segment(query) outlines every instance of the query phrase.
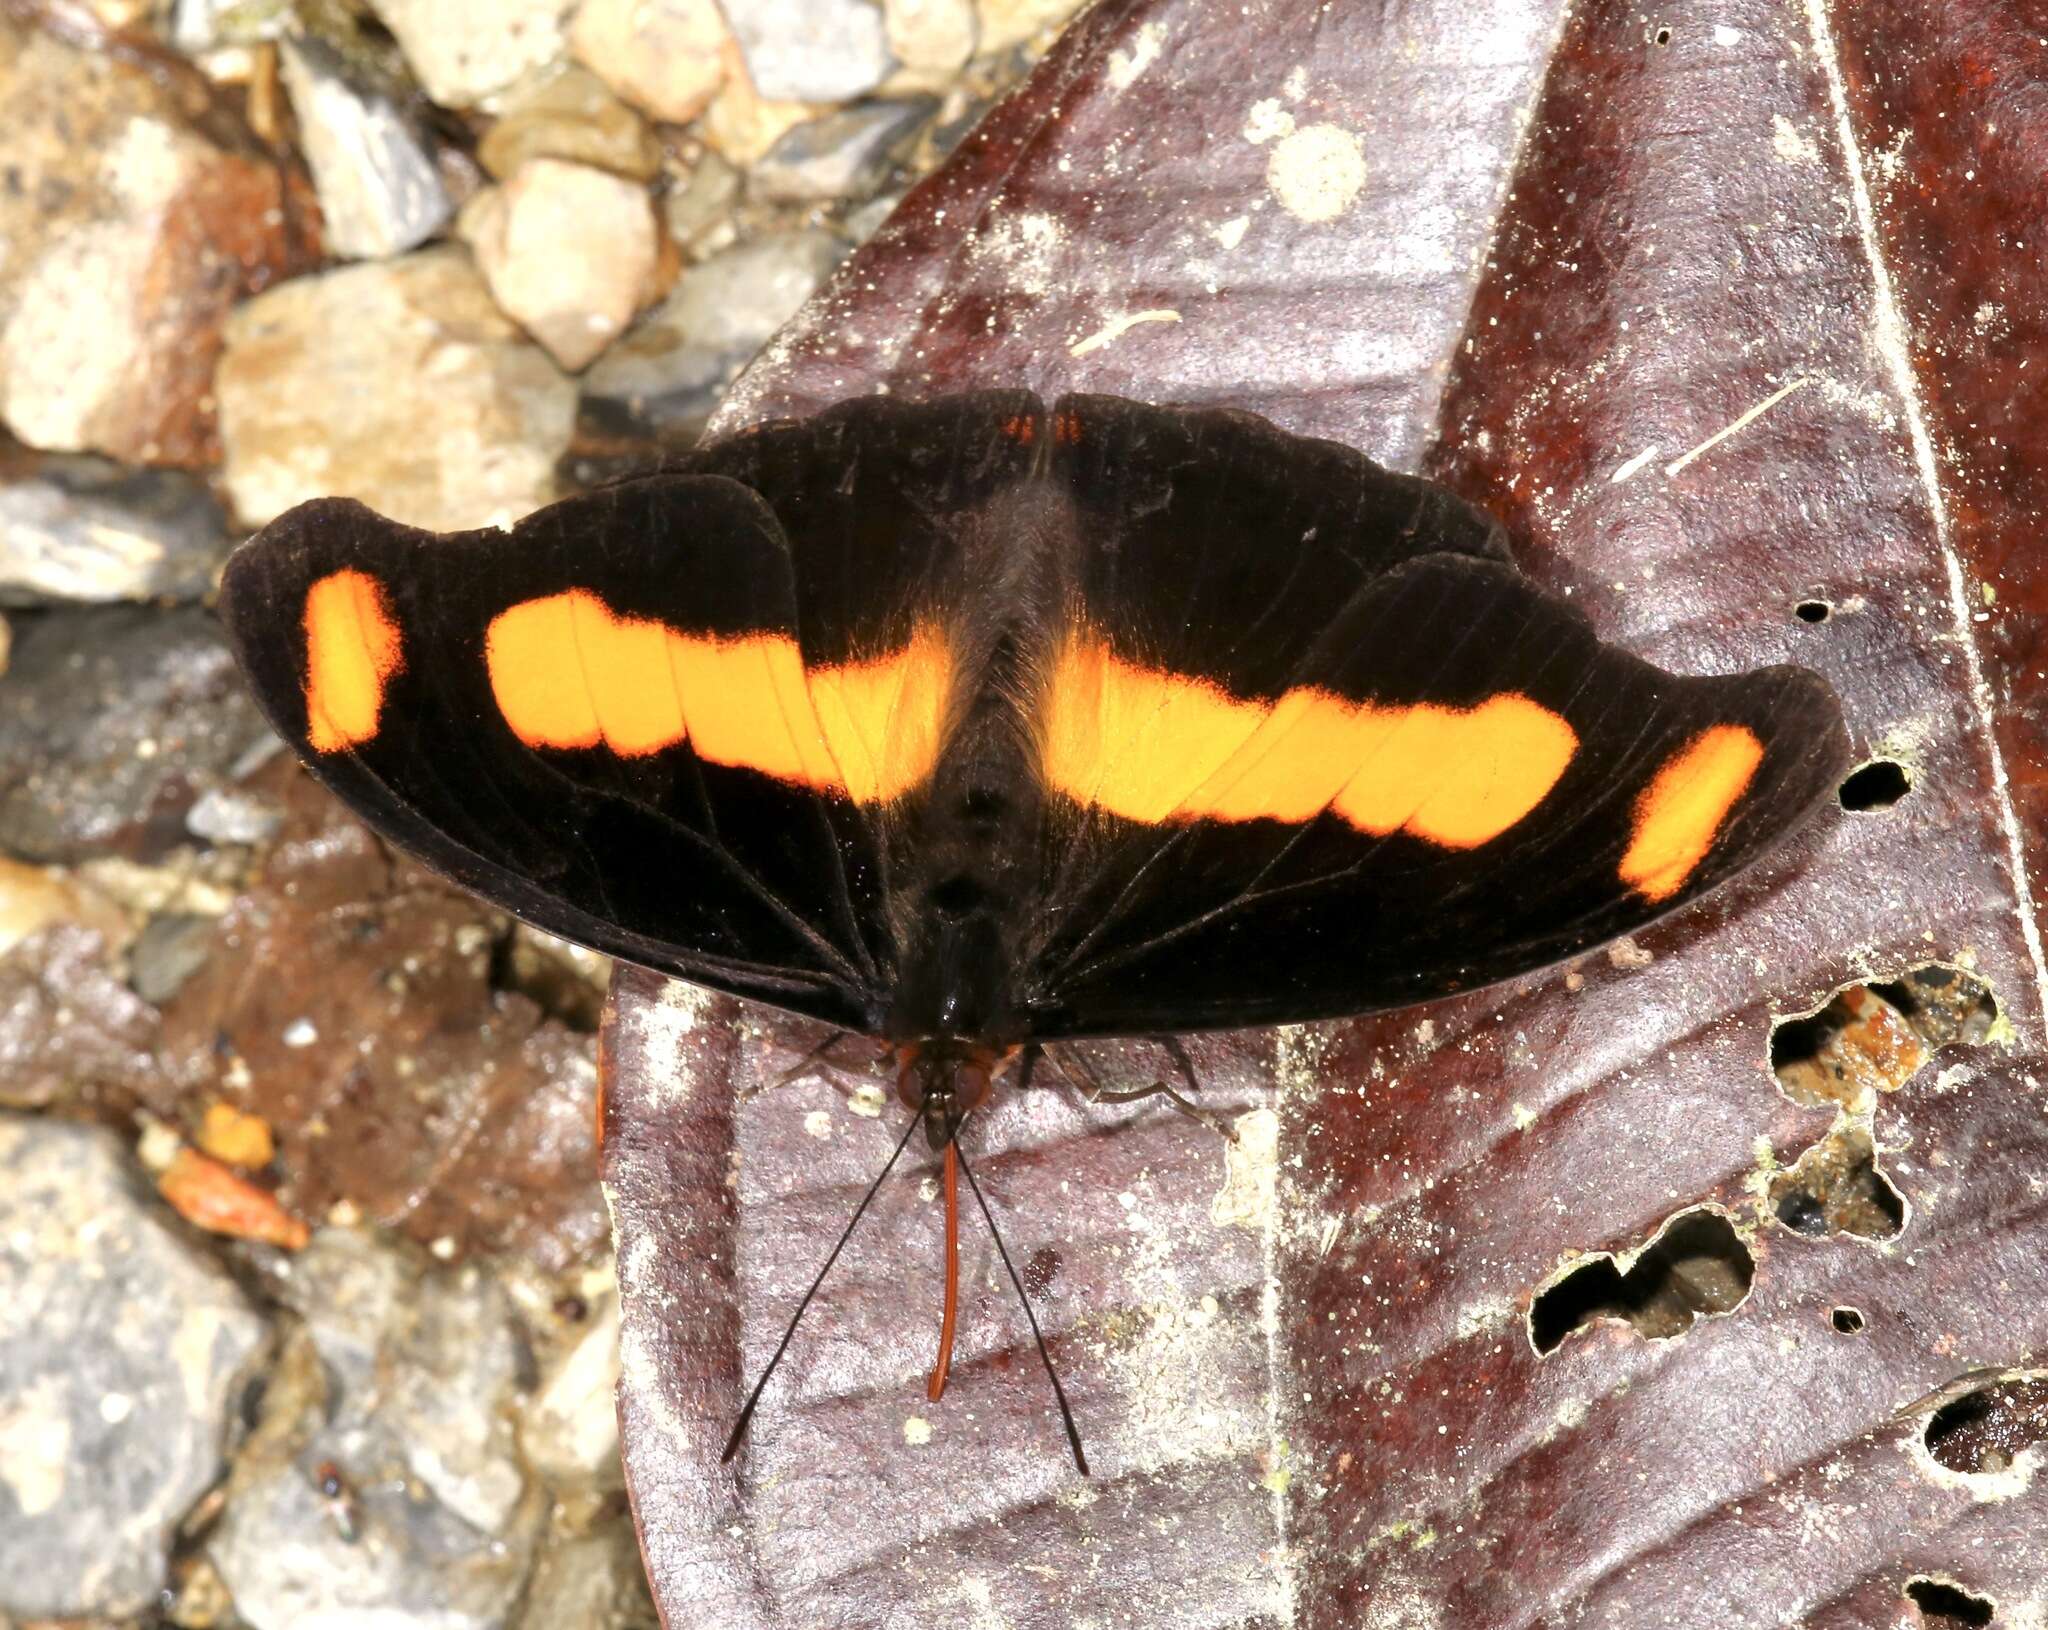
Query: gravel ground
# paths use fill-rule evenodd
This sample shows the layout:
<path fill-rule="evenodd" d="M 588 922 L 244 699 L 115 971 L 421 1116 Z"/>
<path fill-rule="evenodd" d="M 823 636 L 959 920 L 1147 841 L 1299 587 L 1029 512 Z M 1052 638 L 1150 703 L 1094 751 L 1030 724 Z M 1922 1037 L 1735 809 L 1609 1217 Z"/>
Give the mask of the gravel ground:
<path fill-rule="evenodd" d="M 612 1403 L 619 1312 L 591 1133 L 604 961 L 513 924 L 389 851 L 296 770 L 247 702 L 207 602 L 234 541 L 306 497 L 342 492 L 434 529 L 504 523 L 577 487 L 691 444 L 736 373 L 1046 46 L 1077 0 L 177 0 L 46 0 L 0 17 L 0 574 L 0 1624 L 490 1629 L 654 1624 L 624 1497 Z"/>

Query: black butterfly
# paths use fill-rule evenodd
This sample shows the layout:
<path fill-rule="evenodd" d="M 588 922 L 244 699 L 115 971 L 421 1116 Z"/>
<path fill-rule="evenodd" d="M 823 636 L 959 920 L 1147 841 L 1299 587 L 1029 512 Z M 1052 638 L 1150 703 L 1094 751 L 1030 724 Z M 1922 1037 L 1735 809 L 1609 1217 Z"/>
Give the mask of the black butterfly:
<path fill-rule="evenodd" d="M 873 397 L 722 441 L 665 470 L 548 507 L 509 530 L 428 536 L 338 498 L 301 505 L 236 552 L 223 582 L 226 620 L 263 707 L 317 776 L 395 843 L 532 924 L 633 962 L 879 1038 L 896 1052 L 900 1092 L 945 1158 L 951 1219 L 957 1131 L 1005 1060 L 1063 1039 L 1302 1021 L 1400 1006 L 1512 977 L 1630 932 L 1725 881 L 1801 823 L 1848 760 L 1838 702 L 1820 677 L 1790 666 L 1709 679 L 1675 677 L 1600 642 L 1576 612 L 1518 575 L 1498 524 L 1442 489 L 1243 413 L 989 391 L 914 404 Z"/>

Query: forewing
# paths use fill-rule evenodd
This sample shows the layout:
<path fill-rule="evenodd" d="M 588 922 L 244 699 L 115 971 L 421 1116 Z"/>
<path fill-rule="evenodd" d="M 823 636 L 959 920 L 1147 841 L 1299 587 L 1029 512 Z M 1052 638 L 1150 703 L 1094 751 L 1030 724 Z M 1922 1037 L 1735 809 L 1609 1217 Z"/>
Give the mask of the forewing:
<path fill-rule="evenodd" d="M 1848 751 L 1836 699 L 1817 675 L 1784 666 L 1719 678 L 1677 678 L 1598 641 L 1577 613 L 1496 560 L 1436 553 L 1382 572 L 1296 627 L 1242 686 L 1224 683 L 1234 663 L 1189 654 L 1173 667 L 1097 653 L 1054 676 L 1047 764 L 1056 795 L 1030 1012 L 1036 1034 L 1107 1034 L 1296 1021 L 1393 1007 L 1508 978 L 1633 931 L 1729 878 L 1797 826 L 1842 773 Z M 1085 604 L 1085 626 L 1113 630 L 1129 620 L 1120 599 Z M 1188 625 L 1178 638 L 1198 645 L 1204 630 Z"/>
<path fill-rule="evenodd" d="M 1493 518 L 1432 482 L 1385 469 L 1362 453 L 1334 442 L 1291 435 L 1256 415 L 1230 409 L 1160 408 L 1114 397 L 1075 395 L 1060 399 L 1052 414 L 1054 475 L 1072 497 L 1080 545 L 1077 565 L 1083 613 L 1113 631 L 1124 654 L 1227 683 L 1238 695 L 1274 695 L 1294 681 L 1305 631 L 1311 634 L 1373 578 L 1423 556 L 1440 552 L 1509 562 L 1506 536 Z"/>
<path fill-rule="evenodd" d="M 292 510 L 234 555 L 224 576 L 222 609 L 261 704 L 310 769 L 386 836 L 451 878 L 540 927 L 643 965 L 858 1028 L 872 1023 L 887 955 L 876 839 L 879 780 L 915 781 L 915 740 L 899 749 L 869 740 L 905 647 L 878 629 L 865 666 L 845 663 L 836 728 L 818 722 L 818 670 L 804 651 L 789 543 L 765 503 L 746 487 L 712 474 L 668 474 L 624 483 L 544 509 L 512 529 L 435 537 L 388 521 L 350 500 L 323 500 Z M 860 643 L 835 629 L 836 651 Z"/>
<path fill-rule="evenodd" d="M 1003 489 L 1030 476 L 1042 461 L 1044 408 L 1037 397 L 1024 391 L 985 391 L 914 402 L 879 396 L 848 400 L 805 420 L 771 422 L 693 453 L 677 468 L 728 477 L 758 492 L 773 511 L 788 544 L 807 659 L 819 663 L 843 662 L 876 644 L 904 639 L 919 620 L 942 616 L 962 601 L 960 535 Z"/>

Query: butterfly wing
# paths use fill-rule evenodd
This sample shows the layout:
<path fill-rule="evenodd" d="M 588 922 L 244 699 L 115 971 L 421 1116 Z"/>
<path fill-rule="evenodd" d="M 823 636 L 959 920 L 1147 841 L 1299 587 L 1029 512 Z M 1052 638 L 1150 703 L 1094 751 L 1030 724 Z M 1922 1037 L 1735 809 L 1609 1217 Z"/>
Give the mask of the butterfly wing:
<path fill-rule="evenodd" d="M 1385 499 L 1343 506 L 1364 517 L 1421 516 L 1375 548 L 1289 520 L 1269 531 L 1203 477 L 1162 482 L 1139 515 L 1117 508 L 1123 488 L 1077 457 L 1069 470 L 1105 522 L 1088 536 L 1076 627 L 1048 689 L 1045 773 L 1059 813 L 1047 833 L 1028 1008 L 1035 1035 L 1109 1034 L 1296 1021 L 1398 1006 L 1511 977 L 1637 929 L 1734 875 L 1797 825 L 1836 782 L 1848 753 L 1837 701 L 1817 675 L 1785 666 L 1719 678 L 1674 677 L 1598 640 L 1574 610 L 1525 581 L 1495 548 L 1413 547 L 1489 535 L 1488 523 L 1447 494 L 1387 475 Z M 1304 463 L 1271 431 L 1269 486 L 1313 490 L 1323 453 Z M 1170 612 L 1133 561 L 1170 550 L 1177 564 Z M 1069 441 L 1085 450 L 1097 410 L 1081 405 Z"/>

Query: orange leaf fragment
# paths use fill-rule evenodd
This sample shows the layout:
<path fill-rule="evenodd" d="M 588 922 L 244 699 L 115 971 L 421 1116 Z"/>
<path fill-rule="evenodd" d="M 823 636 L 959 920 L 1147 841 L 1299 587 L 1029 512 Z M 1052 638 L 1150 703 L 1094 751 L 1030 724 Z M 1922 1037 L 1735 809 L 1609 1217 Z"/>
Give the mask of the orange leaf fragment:
<path fill-rule="evenodd" d="M 198 1146 L 215 1159 L 246 1170 L 254 1170 L 267 1166 L 275 1156 L 275 1142 L 270 1126 L 262 1116 L 244 1111 L 224 1102 L 214 1101 L 205 1111 L 197 1136 Z"/>
<path fill-rule="evenodd" d="M 283 1208 L 271 1194 L 233 1172 L 219 1161 L 192 1148 L 182 1149 L 158 1181 L 160 1195 L 187 1221 L 207 1231 L 297 1250 L 307 1245 L 310 1235 L 306 1224 Z"/>

